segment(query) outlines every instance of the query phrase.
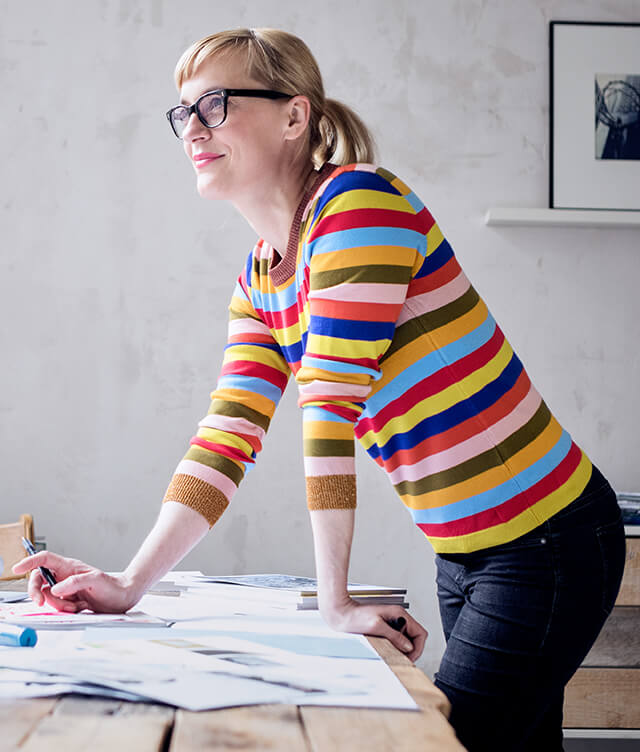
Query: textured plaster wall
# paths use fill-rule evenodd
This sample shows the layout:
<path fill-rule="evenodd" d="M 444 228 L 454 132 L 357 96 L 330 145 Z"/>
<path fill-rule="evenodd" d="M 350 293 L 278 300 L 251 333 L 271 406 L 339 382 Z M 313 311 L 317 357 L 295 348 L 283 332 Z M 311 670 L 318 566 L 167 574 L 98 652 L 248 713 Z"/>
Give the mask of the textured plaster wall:
<path fill-rule="evenodd" d="M 124 566 L 153 522 L 169 478 L 205 408 L 221 361 L 227 304 L 232 284 L 255 237 L 231 207 L 204 202 L 196 194 L 192 172 L 165 120 L 164 111 L 177 100 L 171 77 L 175 61 L 187 44 L 213 30 L 238 26 L 278 25 L 302 36 L 314 51 L 324 73 L 327 93 L 351 103 L 375 130 L 382 162 L 413 186 L 434 213 L 468 273 L 493 310 L 551 408 L 618 488 L 640 490 L 637 449 L 640 242 L 636 230 L 487 228 L 482 219 L 488 206 L 545 206 L 548 180 L 548 20 L 640 21 L 639 1 L 468 0 L 463 2 L 238 0 L 32 1 L 0 0 L 0 81 L 2 100 L 0 151 L 0 353 L 0 522 L 29 510 L 50 548 L 113 569 Z M 264 453 L 218 526 L 183 563 L 210 572 L 283 571 L 313 573 L 312 542 L 304 499 L 299 414 L 291 387 L 275 419 Z M 380 471 L 362 455 L 359 460 L 359 505 L 351 578 L 408 586 L 415 613 L 433 633 L 422 665 L 433 670 L 443 649 L 433 583 L 433 555 Z"/>

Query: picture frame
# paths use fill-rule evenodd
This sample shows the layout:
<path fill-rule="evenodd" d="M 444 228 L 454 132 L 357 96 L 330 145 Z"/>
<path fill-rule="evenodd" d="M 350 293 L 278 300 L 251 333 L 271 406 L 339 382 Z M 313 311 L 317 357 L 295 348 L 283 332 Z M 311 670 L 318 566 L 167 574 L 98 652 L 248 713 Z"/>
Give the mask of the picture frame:
<path fill-rule="evenodd" d="M 606 23 L 567 21 L 550 21 L 550 167 L 549 208 L 560 209 L 640 211 L 640 23 Z"/>

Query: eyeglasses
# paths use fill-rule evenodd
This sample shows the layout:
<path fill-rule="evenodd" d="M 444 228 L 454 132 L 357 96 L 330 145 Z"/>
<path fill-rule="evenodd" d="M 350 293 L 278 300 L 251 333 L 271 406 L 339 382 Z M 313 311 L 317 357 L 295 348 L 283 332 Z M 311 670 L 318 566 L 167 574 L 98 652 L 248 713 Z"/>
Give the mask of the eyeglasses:
<path fill-rule="evenodd" d="M 227 116 L 227 105 L 229 96 L 236 96 L 273 99 L 290 98 L 294 95 L 270 90 L 256 89 L 218 89 L 202 94 L 191 106 L 179 105 L 165 112 L 174 133 L 180 140 L 192 114 L 196 113 L 200 122 L 208 128 L 215 128 L 222 124 Z"/>

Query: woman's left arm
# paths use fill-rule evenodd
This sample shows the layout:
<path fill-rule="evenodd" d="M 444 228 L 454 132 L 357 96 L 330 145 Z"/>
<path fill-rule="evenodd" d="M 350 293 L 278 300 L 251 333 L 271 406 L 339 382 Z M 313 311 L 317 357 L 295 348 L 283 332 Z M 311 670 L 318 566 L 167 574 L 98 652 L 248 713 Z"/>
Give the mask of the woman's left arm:
<path fill-rule="evenodd" d="M 313 534 L 318 587 L 319 609 L 326 622 L 335 629 L 341 631 L 385 637 L 398 649 L 414 661 L 422 654 L 428 632 L 399 605 L 361 605 L 350 598 L 347 591 L 348 568 L 354 527 L 355 509 L 323 509 L 310 511 Z M 389 620 L 404 617 L 407 625 L 402 633 L 389 626 Z"/>

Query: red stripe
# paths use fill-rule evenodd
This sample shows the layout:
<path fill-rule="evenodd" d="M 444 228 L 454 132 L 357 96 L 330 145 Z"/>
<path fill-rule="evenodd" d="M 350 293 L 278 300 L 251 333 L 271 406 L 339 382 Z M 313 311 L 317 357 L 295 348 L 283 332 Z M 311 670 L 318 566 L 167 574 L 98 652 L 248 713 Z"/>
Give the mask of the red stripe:
<path fill-rule="evenodd" d="M 520 493 L 496 507 L 451 522 L 434 524 L 417 523 L 427 536 L 452 537 L 466 535 L 498 525 L 509 521 L 555 491 L 569 479 L 579 465 L 582 455 L 580 448 L 574 442 L 562 462 L 546 476 L 527 490 Z"/>
<path fill-rule="evenodd" d="M 358 427 L 359 436 L 369 430 L 380 430 L 390 420 L 396 416 L 406 414 L 410 409 L 423 400 L 457 383 L 464 378 L 487 364 L 498 352 L 504 341 L 504 334 L 497 326 L 493 335 L 483 346 L 452 364 L 445 366 L 427 378 L 417 383 L 406 393 L 402 395 L 382 409 L 372 418 L 363 419 Z"/>
<path fill-rule="evenodd" d="M 388 209 L 362 208 L 347 210 L 324 216 L 310 235 L 308 242 L 312 242 L 323 235 L 350 229 L 377 227 L 396 227 L 409 229 L 425 235 L 433 225 L 435 221 L 426 208 L 415 214 Z"/>
<path fill-rule="evenodd" d="M 235 447 L 231 447 L 223 444 L 211 442 L 194 436 L 190 441 L 190 445 L 196 445 L 210 451 L 244 463 L 253 463 L 256 461 Z"/>
<path fill-rule="evenodd" d="M 311 309 L 312 315 L 321 316 L 334 319 L 341 319 L 353 321 L 374 322 L 395 322 L 398 317 L 402 304 L 380 303 L 372 303 L 332 300 L 325 300 L 315 297 L 311 302 Z"/>
<path fill-rule="evenodd" d="M 460 274 L 461 268 L 456 258 L 452 256 L 441 268 L 423 277 L 415 278 L 411 281 L 408 287 L 407 298 L 435 290 L 443 286 L 451 281 Z"/>
<path fill-rule="evenodd" d="M 277 387 L 283 392 L 287 383 L 287 376 L 277 369 L 257 362 L 241 360 L 233 360 L 223 365 L 221 371 L 221 376 L 230 375 L 243 375 L 255 378 L 259 378 Z"/>
<path fill-rule="evenodd" d="M 440 434 L 426 438 L 414 447 L 397 451 L 382 464 L 388 473 L 402 465 L 411 465 L 426 457 L 446 450 L 480 433 L 513 411 L 530 390 L 531 383 L 527 373 L 523 371 L 512 388 L 496 403 L 488 408 L 477 416 L 472 417 Z M 356 432 L 357 437 L 361 436 L 359 423 Z"/>

